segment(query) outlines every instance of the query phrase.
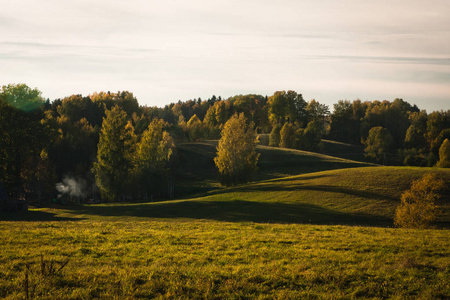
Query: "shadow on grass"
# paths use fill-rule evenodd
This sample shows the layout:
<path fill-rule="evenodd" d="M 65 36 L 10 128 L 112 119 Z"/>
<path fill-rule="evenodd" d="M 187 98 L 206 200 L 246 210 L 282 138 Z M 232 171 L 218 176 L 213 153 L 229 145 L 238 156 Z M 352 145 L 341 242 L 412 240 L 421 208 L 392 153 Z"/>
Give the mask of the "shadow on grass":
<path fill-rule="evenodd" d="M 30 211 L 14 212 L 0 212 L 0 221 L 77 221 L 83 219 L 77 218 L 60 217 L 55 213 L 47 212 L 43 211 L 29 210 Z"/>
<path fill-rule="evenodd" d="M 356 214 L 338 212 L 314 205 L 304 204 L 267 203 L 239 200 L 225 201 L 171 201 L 147 204 L 124 204 L 92 206 L 84 206 L 76 208 L 72 211 L 75 214 L 105 216 L 155 218 L 170 219 L 184 218 L 195 219 L 207 219 L 220 221 L 239 222 L 274 223 L 317 224 L 352 225 L 377 226 L 392 226 L 392 220 L 388 218 L 366 214 Z"/>
<path fill-rule="evenodd" d="M 323 185 L 307 185 L 303 186 L 302 184 L 294 183 L 291 185 L 276 185 L 272 184 L 268 185 L 257 185 L 245 187 L 247 191 L 268 191 L 273 192 L 300 191 L 304 190 L 322 192 L 326 192 L 342 194 L 354 196 L 371 199 L 383 200 L 398 201 L 398 198 L 369 191 L 365 191 L 333 186 Z"/>
<path fill-rule="evenodd" d="M 208 194 L 199 194 L 199 196 L 225 194 L 232 192 L 238 192 L 242 193 L 249 192 L 275 192 L 310 191 L 335 193 L 369 199 L 386 200 L 398 202 L 399 199 L 390 195 L 383 194 L 367 190 L 358 190 L 353 188 L 349 188 L 327 185 L 315 185 L 307 184 L 306 181 L 313 179 L 317 179 L 331 176 L 322 174 L 320 175 L 303 176 L 297 179 L 287 178 L 273 179 L 273 181 L 260 183 L 254 182 L 252 184 L 213 191 Z M 275 184 L 282 182 L 284 184 Z M 291 182 L 291 184 L 287 183 Z"/>

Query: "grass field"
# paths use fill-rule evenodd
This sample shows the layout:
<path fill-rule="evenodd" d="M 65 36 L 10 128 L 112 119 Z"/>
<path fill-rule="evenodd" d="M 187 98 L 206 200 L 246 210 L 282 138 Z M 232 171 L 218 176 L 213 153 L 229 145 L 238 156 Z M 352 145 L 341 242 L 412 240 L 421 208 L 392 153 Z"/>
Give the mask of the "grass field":
<path fill-rule="evenodd" d="M 333 298 L 403 298 L 444 299 L 450 295 L 449 280 L 450 267 L 447 230 L 410 230 L 352 226 L 330 226 L 287 224 L 258 224 L 245 222 L 185 221 L 173 219 L 169 221 L 124 221 L 8 222 L 0 223 L 2 233 L 0 281 L 0 297 L 6 299 L 24 299 L 26 293 L 35 299 L 150 298 L 189 299 L 196 298 L 217 299 L 221 298 L 300 299 Z"/>
<path fill-rule="evenodd" d="M 450 170 L 431 168 L 380 167 L 299 151 L 258 147 L 261 154 L 260 172 L 253 183 L 233 188 L 216 188 L 210 169 L 192 170 L 192 174 L 207 188 L 197 195 L 166 201 L 147 203 L 126 203 L 38 208 L 19 214 L 0 213 L 0 298 L 13 299 L 66 299 L 130 299 L 134 298 L 197 299 L 347 299 L 355 298 L 378 299 L 450 299 L 450 206 L 448 189 L 440 203 L 441 216 L 434 229 L 414 230 L 393 228 L 393 216 L 402 192 L 408 188 L 411 182 L 427 173 L 433 173 L 450 183 Z M 186 158 L 196 154 L 200 166 L 207 164 L 213 144 L 201 143 L 197 146 L 188 143 L 181 150 Z M 187 168 L 178 175 L 186 175 Z"/>

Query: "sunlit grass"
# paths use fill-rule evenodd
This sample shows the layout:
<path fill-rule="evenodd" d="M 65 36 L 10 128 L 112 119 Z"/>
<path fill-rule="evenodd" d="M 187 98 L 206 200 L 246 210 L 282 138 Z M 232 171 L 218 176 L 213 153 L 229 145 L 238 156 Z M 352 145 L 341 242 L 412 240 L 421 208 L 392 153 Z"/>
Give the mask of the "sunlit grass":
<path fill-rule="evenodd" d="M 1 222 L 0 229 L 2 233 L 0 269 L 0 297 L 7 299 L 24 299 L 24 280 L 28 262 L 28 293 L 34 298 L 62 298 L 66 299 L 95 298 L 152 298 L 156 297 L 175 298 L 316 298 L 365 297 L 369 298 L 406 297 L 438 298 L 450 295 L 448 280 L 450 270 L 448 230 L 412 230 L 337 226 L 237 223 L 210 221 L 174 221 L 112 222 L 87 221 L 51 222 Z M 41 274 L 41 255 L 47 264 L 52 261 L 58 266 L 68 260 L 67 266 L 52 274 Z"/>
<path fill-rule="evenodd" d="M 450 182 L 450 171 L 435 168 L 377 167 L 359 167 L 318 172 L 257 182 L 239 187 L 215 190 L 189 198 L 147 203 L 123 203 L 45 208 L 31 208 L 29 212 L 17 214 L 0 214 L 0 299 L 23 299 L 28 295 L 30 299 L 125 299 L 129 298 L 208 299 L 237 299 L 242 298 L 277 299 L 333 299 L 366 298 L 371 299 L 394 298 L 445 299 L 450 297 L 450 259 L 448 190 L 439 205 L 442 213 L 436 229 L 420 230 L 392 229 L 392 219 L 402 192 L 408 188 L 411 182 L 430 172 L 435 173 L 446 182 Z"/>

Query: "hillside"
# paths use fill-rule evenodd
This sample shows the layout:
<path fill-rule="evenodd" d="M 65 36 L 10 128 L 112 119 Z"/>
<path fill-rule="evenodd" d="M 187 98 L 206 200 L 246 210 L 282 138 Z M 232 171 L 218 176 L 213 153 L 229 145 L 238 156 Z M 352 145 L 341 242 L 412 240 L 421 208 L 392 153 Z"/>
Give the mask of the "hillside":
<path fill-rule="evenodd" d="M 258 163 L 258 170 L 254 177 L 254 181 L 258 181 L 328 170 L 369 166 L 370 164 L 334 157 L 316 153 L 292 149 L 277 148 L 273 147 L 259 145 L 256 150 L 261 154 Z M 219 187 L 216 170 L 213 159 L 216 154 L 217 141 L 203 141 L 205 142 L 187 143 L 182 143 L 177 145 L 178 157 L 178 167 L 176 171 L 176 177 L 177 187 L 176 194 L 179 196 L 184 196 L 199 192 L 204 192 Z"/>
<path fill-rule="evenodd" d="M 389 167 L 372 166 L 327 156 L 300 151 L 259 147 L 261 155 L 259 181 L 232 188 L 211 189 L 217 186 L 211 161 L 215 151 L 213 142 L 181 145 L 178 175 L 186 185 L 199 181 L 198 190 L 211 190 L 196 195 L 175 200 L 146 203 L 119 203 L 41 208 L 18 214 L 0 213 L 0 229 L 4 243 L 0 244 L 0 298 L 5 299 L 152 299 L 255 299 L 368 299 L 447 299 L 450 294 L 448 275 L 450 270 L 448 232 L 450 216 L 449 189 L 440 205 L 442 213 L 436 229 L 418 230 L 391 228 L 393 215 L 401 194 L 413 181 L 430 172 L 450 183 L 450 170 L 433 168 Z"/>
<path fill-rule="evenodd" d="M 147 203 L 121 203 L 67 207 L 56 210 L 52 209 L 33 210 L 21 217 L 24 220 L 90 219 L 95 220 L 147 220 L 207 219 L 221 221 L 271 223 L 318 224 L 361 225 L 378 226 L 393 226 L 393 217 L 402 192 L 409 188 L 411 182 L 430 172 L 435 173 L 445 181 L 450 182 L 450 170 L 441 169 L 401 167 L 362 167 L 318 172 L 263 181 L 233 188 L 219 189 L 204 193 L 193 198 Z M 450 204 L 447 195 L 440 203 L 442 214 L 437 227 L 450 227 Z M 7 219 L 12 217 L 3 216 Z"/>

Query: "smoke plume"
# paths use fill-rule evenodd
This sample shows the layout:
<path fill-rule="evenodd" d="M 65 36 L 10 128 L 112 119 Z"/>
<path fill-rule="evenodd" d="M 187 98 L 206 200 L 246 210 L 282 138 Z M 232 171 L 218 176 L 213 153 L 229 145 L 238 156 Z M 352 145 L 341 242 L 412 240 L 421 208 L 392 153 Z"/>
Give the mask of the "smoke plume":
<path fill-rule="evenodd" d="M 60 194 L 60 196 L 64 195 L 68 195 L 72 197 L 83 197 L 87 194 L 85 193 L 86 187 L 86 180 L 79 178 L 75 178 L 67 176 L 63 177 L 63 181 L 56 184 L 56 189 Z"/>

